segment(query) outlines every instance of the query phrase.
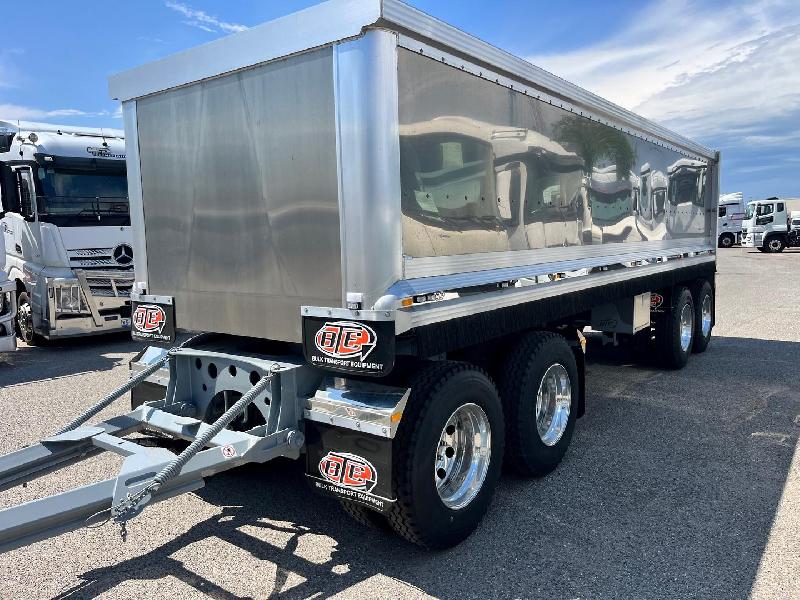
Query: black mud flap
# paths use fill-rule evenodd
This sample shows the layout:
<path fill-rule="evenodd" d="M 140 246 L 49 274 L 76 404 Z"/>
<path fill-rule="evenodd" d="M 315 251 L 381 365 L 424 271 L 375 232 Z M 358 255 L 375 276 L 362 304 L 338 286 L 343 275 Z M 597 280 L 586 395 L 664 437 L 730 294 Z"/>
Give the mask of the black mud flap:
<path fill-rule="evenodd" d="M 392 439 L 385 438 L 321 423 L 306 421 L 306 474 L 313 489 L 323 494 L 359 503 L 385 514 L 396 500 L 392 491 Z"/>
<path fill-rule="evenodd" d="M 175 308 L 173 302 L 166 302 L 143 300 L 131 300 L 131 333 L 133 340 L 157 344 L 165 344 L 170 345 L 174 343 L 176 338 L 175 317 Z"/>
<path fill-rule="evenodd" d="M 393 369 L 395 357 L 395 327 L 393 321 L 372 321 L 366 322 L 332 318 L 303 317 L 303 349 L 307 363 L 325 370 L 371 376 L 385 376 Z"/>

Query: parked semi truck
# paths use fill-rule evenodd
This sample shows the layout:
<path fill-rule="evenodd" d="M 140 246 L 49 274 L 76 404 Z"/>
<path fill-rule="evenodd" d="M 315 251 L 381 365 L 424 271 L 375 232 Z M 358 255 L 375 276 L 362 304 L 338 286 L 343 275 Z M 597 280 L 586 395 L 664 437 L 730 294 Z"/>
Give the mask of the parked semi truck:
<path fill-rule="evenodd" d="M 679 368 L 709 344 L 713 325 L 719 155 L 396 0 L 335 0 L 115 76 L 109 87 L 123 107 L 136 264 L 133 303 L 133 337 L 148 343 L 127 383 L 58 431 L 53 438 L 0 459 L 0 489 L 104 449 L 126 456 L 119 477 L 0 512 L 0 548 L 6 550 L 111 516 L 123 527 L 150 503 L 202 486 L 205 477 L 236 466 L 280 456 L 303 459 L 311 488 L 336 499 L 360 523 L 392 528 L 404 538 L 428 548 L 452 547 L 474 531 L 492 499 L 503 465 L 528 477 L 544 477 L 562 461 L 586 406 L 585 327 L 642 344 L 664 367 Z M 646 213 L 662 225 L 637 228 L 633 197 L 643 165 L 664 174 L 665 208 Z M 117 418 L 86 428 L 89 418 L 129 390 L 143 385 L 160 392 Z M 143 428 L 192 442 L 179 456 L 120 438 Z M 201 332 L 175 345 L 180 331 Z"/>
<path fill-rule="evenodd" d="M 16 327 L 19 337 L 30 345 L 49 339 L 126 330 L 130 325 L 130 291 L 133 281 L 133 252 L 128 203 L 123 131 L 85 128 L 5 120 L 0 122 L 0 177 L 5 215 L 0 222 L 4 236 L 5 274 L 15 283 L 18 308 Z"/>
<path fill-rule="evenodd" d="M 737 193 L 723 194 L 719 197 L 718 220 L 718 247 L 724 248 L 728 248 L 741 243 L 742 235 L 742 222 L 745 217 L 746 209 L 742 191 Z"/>
<path fill-rule="evenodd" d="M 762 252 L 773 253 L 781 253 L 785 248 L 800 246 L 800 238 L 791 231 L 790 206 L 786 200 L 776 197 L 772 197 L 765 200 L 759 200 L 748 203 L 745 216 L 742 225 L 743 247 L 755 248 Z"/>

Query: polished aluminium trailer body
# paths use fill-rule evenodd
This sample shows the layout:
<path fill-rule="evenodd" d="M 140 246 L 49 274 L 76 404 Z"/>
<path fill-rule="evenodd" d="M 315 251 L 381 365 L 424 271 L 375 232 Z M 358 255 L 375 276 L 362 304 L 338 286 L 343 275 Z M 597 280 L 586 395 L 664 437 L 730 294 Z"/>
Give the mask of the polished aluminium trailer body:
<path fill-rule="evenodd" d="M 170 350 L 148 347 L 134 364 L 130 388 L 149 382 L 157 397 L 135 407 L 123 423 L 101 424 L 101 431 L 81 427 L 86 414 L 47 442 L 63 455 L 48 459 L 51 448 L 34 448 L 0 462 L 0 485 L 24 480 L 87 447 L 112 449 L 108 435 L 146 427 L 195 441 L 170 465 L 126 445 L 132 463 L 115 482 L 37 507 L 50 524 L 37 524 L 28 511 L 0 513 L 12 526 L 0 527 L 0 548 L 7 548 L 63 530 L 105 505 L 122 525 L 169 489 L 196 489 L 205 475 L 247 462 L 303 453 L 313 488 L 340 498 L 346 511 L 363 523 L 387 523 L 409 540 L 431 548 L 454 545 L 472 532 L 489 505 L 503 462 L 527 475 L 552 472 L 565 452 L 585 402 L 584 325 L 656 345 L 676 368 L 708 343 L 712 325 L 719 155 L 395 0 L 334 0 L 111 78 L 111 94 L 122 101 L 136 255 L 133 324 L 134 338 L 171 344 L 177 329 L 207 333 Z"/>

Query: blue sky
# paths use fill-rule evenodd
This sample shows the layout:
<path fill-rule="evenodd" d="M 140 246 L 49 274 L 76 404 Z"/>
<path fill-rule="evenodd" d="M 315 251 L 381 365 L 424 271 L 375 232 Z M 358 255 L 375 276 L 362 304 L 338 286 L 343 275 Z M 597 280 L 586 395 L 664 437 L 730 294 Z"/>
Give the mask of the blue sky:
<path fill-rule="evenodd" d="M 738 2 L 675 0 L 640 2 L 574 0 L 560 3 L 517 0 L 411 0 L 411 4 L 483 39 L 723 152 L 723 191 L 743 191 L 746 197 L 799 196 L 800 146 L 800 3 L 795 0 L 761 0 Z M 4 42 L 0 47 L 0 117 L 97 126 L 121 127 L 117 103 L 108 98 L 106 76 L 314 4 L 317 0 L 216 0 L 139 0 L 134 2 L 38 0 L 35 11 L 5 11 Z"/>

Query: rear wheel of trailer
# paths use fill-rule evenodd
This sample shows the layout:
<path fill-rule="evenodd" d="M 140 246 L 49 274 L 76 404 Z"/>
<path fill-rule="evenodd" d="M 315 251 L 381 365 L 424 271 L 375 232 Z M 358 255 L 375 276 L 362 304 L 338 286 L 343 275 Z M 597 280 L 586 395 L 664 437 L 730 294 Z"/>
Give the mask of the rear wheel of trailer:
<path fill-rule="evenodd" d="M 657 331 L 656 340 L 659 346 L 660 358 L 663 365 L 670 368 L 679 369 L 684 367 L 688 362 L 694 342 L 695 332 L 695 310 L 691 292 L 687 287 L 679 286 L 672 290 L 670 306 L 661 323 L 660 331 Z"/>
<path fill-rule="evenodd" d="M 397 500 L 388 514 L 389 522 L 395 531 L 410 542 L 432 549 L 451 547 L 463 540 L 476 528 L 489 506 L 501 471 L 505 438 L 503 412 L 497 390 L 487 374 L 467 363 L 440 361 L 422 369 L 411 384 L 411 394 L 393 445 L 394 486 Z"/>
<path fill-rule="evenodd" d="M 695 314 L 694 319 L 695 327 L 693 349 L 694 353 L 700 353 L 704 352 L 710 343 L 712 331 L 714 323 L 714 291 L 709 281 L 705 280 L 700 280 L 694 286 L 692 290 L 692 295 Z"/>

